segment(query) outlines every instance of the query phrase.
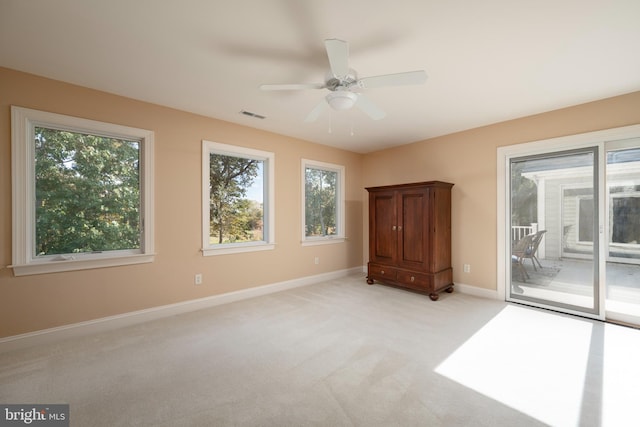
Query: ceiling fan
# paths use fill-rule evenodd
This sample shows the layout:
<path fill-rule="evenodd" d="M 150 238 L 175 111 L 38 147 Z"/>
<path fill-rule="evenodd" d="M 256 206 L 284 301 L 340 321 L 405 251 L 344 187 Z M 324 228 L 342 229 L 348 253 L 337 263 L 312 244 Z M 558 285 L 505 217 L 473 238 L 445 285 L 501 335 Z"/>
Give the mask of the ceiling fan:
<path fill-rule="evenodd" d="M 326 89 L 330 91 L 320 103 L 306 117 L 305 122 L 314 122 L 326 108 L 330 107 L 336 110 L 347 110 L 356 106 L 374 120 L 379 120 L 385 117 L 386 113 L 357 91 L 361 89 L 365 89 L 389 86 L 412 85 L 423 84 L 427 78 L 426 72 L 423 70 L 376 76 L 359 78 L 354 70 L 349 67 L 348 63 L 349 55 L 347 42 L 339 39 L 325 39 L 325 46 L 330 65 L 330 69 L 323 83 L 301 84 L 266 84 L 259 87 L 263 90 L 289 90 Z"/>

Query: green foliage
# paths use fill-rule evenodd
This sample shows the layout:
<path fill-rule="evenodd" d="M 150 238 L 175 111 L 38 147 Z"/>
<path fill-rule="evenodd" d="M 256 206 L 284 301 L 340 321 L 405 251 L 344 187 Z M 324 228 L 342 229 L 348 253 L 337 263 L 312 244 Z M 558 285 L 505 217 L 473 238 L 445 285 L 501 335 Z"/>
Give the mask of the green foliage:
<path fill-rule="evenodd" d="M 337 234 L 336 213 L 336 201 L 338 173 L 314 168 L 307 167 L 305 170 L 305 235 L 308 237 L 333 235 Z"/>
<path fill-rule="evenodd" d="M 47 255 L 140 248 L 140 201 L 139 142 L 37 127 L 35 131 L 36 218 L 36 255 Z"/>
<path fill-rule="evenodd" d="M 537 222 L 537 185 L 532 181 L 522 176 L 522 169 L 526 166 L 526 162 L 513 162 L 511 165 L 511 215 L 512 225 L 527 225 Z"/>
<path fill-rule="evenodd" d="M 247 190 L 252 184 L 259 172 L 261 161 L 217 154 L 210 154 L 210 239 L 212 244 L 234 243 L 263 240 L 263 208 L 259 203 L 245 199 Z"/>

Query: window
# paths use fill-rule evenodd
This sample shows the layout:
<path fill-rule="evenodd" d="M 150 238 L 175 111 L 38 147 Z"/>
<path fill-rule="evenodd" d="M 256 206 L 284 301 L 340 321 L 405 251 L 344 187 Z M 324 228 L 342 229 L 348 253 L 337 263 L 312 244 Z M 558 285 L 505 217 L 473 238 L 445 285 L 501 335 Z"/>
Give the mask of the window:
<path fill-rule="evenodd" d="M 207 141 L 203 141 L 203 255 L 213 255 L 274 249 L 274 153 L 267 152 Z"/>
<path fill-rule="evenodd" d="M 149 131 L 12 106 L 13 215 L 13 269 L 16 276 L 142 263 L 153 261 L 153 133 Z"/>
<path fill-rule="evenodd" d="M 317 244 L 343 242 L 345 237 L 344 228 L 344 166 L 302 159 L 302 174 L 304 178 L 303 193 L 303 229 L 302 234 L 303 244 Z"/>

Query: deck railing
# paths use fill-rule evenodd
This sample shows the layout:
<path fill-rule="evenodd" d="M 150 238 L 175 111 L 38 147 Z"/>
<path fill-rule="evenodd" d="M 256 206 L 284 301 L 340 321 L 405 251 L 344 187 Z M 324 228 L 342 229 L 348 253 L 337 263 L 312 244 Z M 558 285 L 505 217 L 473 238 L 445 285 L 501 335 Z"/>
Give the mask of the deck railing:
<path fill-rule="evenodd" d="M 528 226 L 511 226 L 512 236 L 512 241 L 515 242 L 519 241 L 523 237 L 527 235 L 536 233 L 538 230 L 538 223 L 532 223 Z"/>

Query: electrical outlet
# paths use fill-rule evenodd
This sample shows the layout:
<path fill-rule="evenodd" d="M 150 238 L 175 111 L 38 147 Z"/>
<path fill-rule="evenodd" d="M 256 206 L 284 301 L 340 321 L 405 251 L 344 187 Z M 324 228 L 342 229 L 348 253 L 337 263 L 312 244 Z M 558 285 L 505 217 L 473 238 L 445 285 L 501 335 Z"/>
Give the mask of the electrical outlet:
<path fill-rule="evenodd" d="M 200 273 L 195 275 L 194 282 L 195 285 L 201 285 L 202 283 L 202 273 L 201 275 Z"/>
<path fill-rule="evenodd" d="M 464 264 L 463 267 L 463 271 L 466 273 L 470 273 L 471 269 L 471 268 L 470 264 Z"/>
<path fill-rule="evenodd" d="M 317 266 L 320 262 L 320 261 L 319 257 L 315 257 L 314 262 Z"/>

